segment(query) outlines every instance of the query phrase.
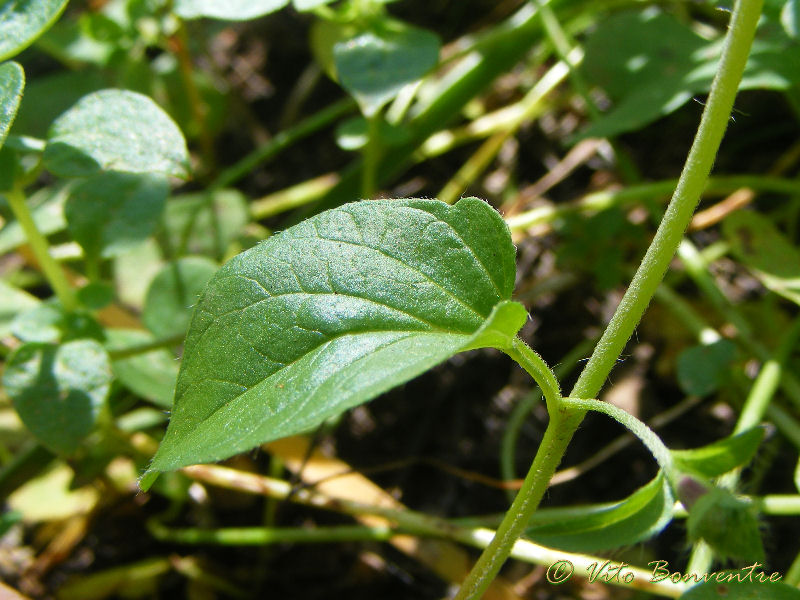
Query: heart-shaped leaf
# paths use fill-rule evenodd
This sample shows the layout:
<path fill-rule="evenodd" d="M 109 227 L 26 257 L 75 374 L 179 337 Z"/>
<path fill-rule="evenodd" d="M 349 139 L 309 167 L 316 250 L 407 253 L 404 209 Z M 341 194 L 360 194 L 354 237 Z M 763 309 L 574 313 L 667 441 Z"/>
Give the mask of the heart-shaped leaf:
<path fill-rule="evenodd" d="M 44 159 L 46 167 L 54 174 L 66 177 L 88 176 L 104 170 L 134 173 L 154 173 L 187 178 L 189 170 L 188 152 L 184 138 L 176 124 L 153 100 L 139 93 L 124 90 L 106 89 L 86 95 L 57 119 L 50 128 Z"/>
<path fill-rule="evenodd" d="M 333 49 L 334 64 L 341 85 L 354 96 L 365 116 L 370 117 L 396 96 L 403 87 L 420 79 L 437 64 L 440 44 L 437 36 L 431 32 L 410 26 L 398 21 L 381 20 L 368 29 L 347 40 L 336 43 Z"/>
<path fill-rule="evenodd" d="M 0 30 L 2 34 L 0 38 L 0 61 L 20 52 L 28 46 L 56 21 L 67 4 L 68 0 L 6 0 L 0 4 Z"/>
<path fill-rule="evenodd" d="M 674 499 L 663 474 L 659 473 L 653 480 L 625 499 L 614 503 L 591 507 L 544 509 L 536 512 L 525 535 L 538 543 L 566 551 L 593 552 L 612 549 L 633 544 L 648 538 L 660 532 L 672 520 Z"/>
<path fill-rule="evenodd" d="M 8 62 L 0 65 L 0 147 L 2 147 L 17 113 L 21 98 L 25 82 L 24 72 L 21 66 L 15 62 Z"/>
<path fill-rule="evenodd" d="M 154 231 L 163 210 L 169 191 L 169 186 L 165 177 L 160 175 L 124 173 L 108 171 L 87 179 L 72 189 L 65 206 L 65 215 L 71 235 L 84 249 L 87 255 L 107 258 L 116 256 L 129 250 L 146 238 Z"/>
<path fill-rule="evenodd" d="M 266 442 L 305 431 L 342 412 L 412 378 L 466 348 L 481 345 L 507 345 L 528 317 L 523 306 L 510 301 L 515 275 L 515 250 L 506 224 L 487 203 L 471 197 L 451 206 L 435 200 L 394 200 L 353 203 L 314 216 L 232 259 L 214 276 L 197 305 L 188 334 L 169 428 L 150 469 L 159 472 L 195 463 L 219 460 Z"/>
<path fill-rule="evenodd" d="M 74 451 L 82 439 L 91 431 L 109 391 L 111 380 L 111 370 L 107 354 L 99 343 L 85 339 L 59 345 L 38 343 L 27 343 L 18 348 L 9 358 L 3 377 L 3 385 L 23 423 L 39 440 L 42 444 L 56 452 L 68 454 Z"/>
<path fill-rule="evenodd" d="M 233 21 L 242 21 L 254 19 L 281 9 L 288 4 L 290 0 L 226 0 L 222 2 L 218 0 L 176 0 L 174 8 L 175 14 L 185 19 L 209 18 Z"/>

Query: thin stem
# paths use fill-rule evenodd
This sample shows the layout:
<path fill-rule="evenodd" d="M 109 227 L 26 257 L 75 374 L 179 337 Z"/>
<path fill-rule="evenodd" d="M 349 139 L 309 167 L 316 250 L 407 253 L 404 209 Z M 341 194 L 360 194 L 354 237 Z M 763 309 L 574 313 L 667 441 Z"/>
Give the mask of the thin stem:
<path fill-rule="evenodd" d="M 588 399 L 596 397 L 638 323 L 668 268 L 702 194 L 727 125 L 761 12 L 762 0 L 739 0 L 736 4 L 720 62 L 697 133 L 674 194 L 654 238 L 631 284 L 573 389 L 570 397 Z M 585 413 L 562 405 L 550 414 L 551 420 L 533 463 L 520 491 L 499 527 L 494 538 L 479 559 L 456 596 L 456 600 L 476 599 L 481 597 L 499 570 L 540 501 L 567 446 Z"/>
<path fill-rule="evenodd" d="M 235 164 L 221 172 L 208 189 L 212 191 L 227 187 L 235 183 L 247 175 L 258 166 L 272 158 L 288 147 L 323 128 L 355 108 L 355 103 L 350 97 L 334 103 L 305 119 L 289 129 L 280 132 L 267 143 L 253 151 Z"/>
<path fill-rule="evenodd" d="M 77 306 L 76 296 L 63 270 L 51 255 L 48 242 L 36 226 L 26 202 L 24 194 L 18 187 L 7 192 L 7 198 L 12 211 L 24 232 L 35 257 L 55 294 L 66 311 L 74 311 Z"/>
<path fill-rule="evenodd" d="M 720 62 L 696 136 L 688 155 L 675 192 L 652 242 L 629 287 L 590 359 L 573 388 L 571 397 L 586 398 L 596 397 L 648 305 L 662 279 L 679 245 L 703 191 L 727 126 L 737 91 L 759 19 L 763 0 L 739 0 L 736 4 Z"/>
<path fill-rule="evenodd" d="M 380 126 L 383 119 L 383 112 L 380 110 L 373 115 L 366 117 L 368 125 L 367 136 L 367 141 L 363 149 L 363 157 L 364 165 L 362 175 L 362 199 L 371 199 L 375 194 L 377 190 L 377 174 L 381 156 Z"/>
<path fill-rule="evenodd" d="M 343 526 L 284 528 L 252 527 L 210 529 L 190 528 L 169 528 L 155 521 L 151 521 L 146 525 L 149 532 L 160 541 L 183 544 L 207 544 L 227 546 L 259 546 L 282 543 L 332 543 L 358 541 L 384 541 L 402 532 L 387 526 Z"/>
<path fill-rule="evenodd" d="M 539 386 L 546 401 L 549 415 L 555 414 L 559 408 L 561 395 L 560 385 L 553 372 L 539 355 L 526 344 L 518 338 L 514 338 L 511 347 L 506 350 L 507 354 L 529 373 Z"/>

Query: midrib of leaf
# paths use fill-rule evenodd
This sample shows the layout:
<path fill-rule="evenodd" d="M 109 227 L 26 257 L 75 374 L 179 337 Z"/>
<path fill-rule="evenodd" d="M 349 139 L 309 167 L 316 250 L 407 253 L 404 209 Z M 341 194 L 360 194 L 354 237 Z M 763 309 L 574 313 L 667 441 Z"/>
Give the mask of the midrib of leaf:
<path fill-rule="evenodd" d="M 423 331 L 386 330 L 376 330 L 353 333 L 348 332 L 332 337 L 313 349 L 303 354 L 282 368 L 277 370 L 254 385 L 248 387 L 240 383 L 216 378 L 207 378 L 187 388 L 182 395 L 189 394 L 194 386 L 213 381 L 246 389 L 219 406 L 206 415 L 201 417 L 193 426 L 190 434 L 182 438 L 181 447 L 191 450 L 195 444 L 205 442 L 206 430 L 215 430 L 231 420 L 226 413 L 242 413 L 242 404 L 254 397 L 257 402 L 261 391 L 273 387 L 285 372 L 304 360 L 309 361 L 309 368 L 313 368 L 324 352 L 330 345 L 345 338 L 355 338 L 377 334 L 399 334 L 389 340 L 384 341 L 365 354 L 336 371 L 338 375 L 344 370 L 350 370 L 350 377 L 357 376 L 359 364 L 392 345 L 405 341 L 417 336 L 425 336 L 426 340 L 432 335 L 447 339 L 455 347 L 465 346 L 473 336 L 455 333 L 434 333 Z M 330 379 L 326 379 L 309 389 L 302 402 L 292 406 L 285 419 L 271 425 L 275 429 L 280 429 L 297 416 L 315 397 L 322 387 L 329 383 Z M 214 447 L 209 447 L 207 443 L 203 445 L 207 455 L 204 460 L 216 460 L 221 457 L 214 455 Z M 163 465 L 156 461 L 151 465 L 151 469 L 164 470 L 172 468 L 169 464 Z M 282 410 L 282 406 L 266 406 L 272 416 Z M 313 420 L 321 411 L 317 410 L 305 416 L 305 420 Z M 226 439 L 219 442 L 216 446 L 228 448 L 232 442 Z M 168 463 L 180 463 L 181 457 L 167 456 Z M 253 445 L 245 443 L 242 450 Z M 351 343 L 358 346 L 357 339 Z M 255 429 L 251 429 L 246 433 L 250 434 Z"/>

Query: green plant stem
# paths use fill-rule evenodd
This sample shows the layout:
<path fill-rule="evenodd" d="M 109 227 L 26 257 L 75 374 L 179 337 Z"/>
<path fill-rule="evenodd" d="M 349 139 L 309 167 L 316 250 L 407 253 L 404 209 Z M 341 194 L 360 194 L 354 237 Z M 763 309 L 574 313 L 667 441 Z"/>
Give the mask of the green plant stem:
<path fill-rule="evenodd" d="M 403 532 L 387 526 L 336 526 L 309 528 L 305 527 L 295 528 L 244 527 L 238 528 L 224 528 L 211 530 L 194 528 L 169 528 L 155 521 L 151 521 L 146 525 L 149 532 L 160 541 L 183 544 L 208 544 L 228 546 L 268 545 L 282 543 L 329 543 L 359 541 L 384 541 Z"/>
<path fill-rule="evenodd" d="M 380 161 L 381 153 L 380 126 L 383 120 L 383 111 L 379 110 L 373 115 L 366 117 L 368 126 L 367 135 L 367 141 L 363 149 L 363 159 L 364 165 L 362 173 L 362 199 L 372 199 L 377 190 L 377 174 Z"/>
<path fill-rule="evenodd" d="M 790 586 L 797 587 L 800 583 L 800 554 L 798 554 L 787 571 L 784 577 L 783 582 Z"/>
<path fill-rule="evenodd" d="M 510 348 L 506 349 L 506 353 L 528 372 L 538 385 L 545 399 L 549 413 L 557 412 L 561 397 L 561 392 L 559 383 L 553 372 L 539 355 L 526 344 L 518 338 L 514 338 Z"/>
<path fill-rule="evenodd" d="M 671 179 L 632 185 L 620 190 L 595 192 L 587 195 L 574 202 L 555 206 L 545 206 L 530 210 L 508 218 L 507 223 L 512 231 L 524 231 L 532 227 L 550 223 L 565 215 L 582 212 L 597 212 L 617 206 L 625 207 L 640 202 L 668 196 L 675 188 L 679 180 Z M 800 194 L 800 181 L 794 179 L 752 174 L 748 175 L 716 176 L 709 178 L 704 193 L 707 195 L 726 194 L 745 187 L 760 191 L 791 195 Z"/>
<path fill-rule="evenodd" d="M 305 119 L 288 129 L 281 131 L 267 143 L 251 152 L 235 164 L 221 172 L 208 189 L 212 191 L 230 186 L 246 176 L 258 166 L 272 158 L 288 147 L 294 144 L 325 127 L 356 108 L 355 100 L 347 98 L 336 102 Z"/>
<path fill-rule="evenodd" d="M 184 333 L 163 338 L 157 339 L 140 344 L 134 345 L 128 347 L 110 350 L 108 352 L 109 357 L 112 361 L 124 359 L 143 354 L 156 350 L 166 348 L 177 346 L 183 342 L 185 338 Z"/>
<path fill-rule="evenodd" d="M 7 193 L 7 199 L 12 210 L 25 235 L 34 255 L 56 296 L 66 311 L 74 311 L 77 306 L 76 296 L 63 270 L 50 253 L 49 245 L 46 239 L 41 233 L 35 224 L 23 193 L 21 189 L 15 188 Z"/>
<path fill-rule="evenodd" d="M 643 260 L 621 302 L 569 396 L 581 399 L 595 398 L 623 350 L 664 276 L 688 225 L 705 186 L 727 125 L 761 12 L 763 0 L 738 0 L 735 6 L 720 62 L 697 133 L 671 201 Z M 467 577 L 455 598 L 461 600 L 480 598 L 499 570 L 537 506 L 567 446 L 585 413 L 557 405 L 559 410 L 550 413 L 551 420 L 531 468 L 517 496 L 493 539 Z"/>
<path fill-rule="evenodd" d="M 596 396 L 636 327 L 662 279 L 678 247 L 704 189 L 727 125 L 761 12 L 763 0 L 738 0 L 735 5 L 718 70 L 715 76 L 699 127 L 674 193 L 654 238 L 630 285 L 590 359 L 574 387 L 570 396 L 580 398 L 592 398 Z"/>
<path fill-rule="evenodd" d="M 462 526 L 455 522 L 408 510 L 388 508 L 376 505 L 330 497 L 311 489 L 296 489 L 288 482 L 215 465 L 198 465 L 182 469 L 183 473 L 192 479 L 213 485 L 248 493 L 288 500 L 296 503 L 355 516 L 372 515 L 383 517 L 400 528 L 420 536 L 446 538 L 472 547 L 486 548 L 495 536 L 495 531 L 484 527 Z M 511 556 L 523 561 L 548 567 L 559 560 L 569 560 L 575 566 L 575 576 L 589 576 L 592 563 L 602 564 L 604 559 L 595 556 L 571 553 L 550 549 L 526 540 L 517 540 L 512 549 Z M 638 589 L 663 596 L 677 598 L 688 588 L 685 584 L 674 584 L 668 581 L 650 582 L 651 571 L 633 566 L 629 568 L 636 578 L 631 584 L 612 581 L 611 584 Z"/>
<path fill-rule="evenodd" d="M 502 478 L 507 481 L 515 479 L 517 475 L 514 468 L 515 462 L 515 452 L 518 438 L 523 424 L 535 404 L 542 396 L 541 389 L 537 388 L 529 393 L 516 404 L 506 424 L 501 445 L 500 459 Z M 577 366 L 577 361 L 585 356 L 591 349 L 596 339 L 586 339 L 577 344 L 561 361 L 554 369 L 555 375 L 559 378 L 563 378 Z M 510 491 L 510 500 L 513 501 L 514 491 Z"/>

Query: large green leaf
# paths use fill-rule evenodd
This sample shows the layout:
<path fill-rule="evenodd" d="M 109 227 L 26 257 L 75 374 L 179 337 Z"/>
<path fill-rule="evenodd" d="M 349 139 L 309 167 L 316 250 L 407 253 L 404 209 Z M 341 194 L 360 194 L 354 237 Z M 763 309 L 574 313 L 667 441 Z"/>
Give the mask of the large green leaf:
<path fill-rule="evenodd" d="M 420 79 L 437 64 L 440 44 L 437 36 L 431 32 L 391 20 L 380 20 L 368 29 L 347 40 L 337 42 L 333 49 L 334 64 L 341 85 L 354 96 L 366 116 L 372 116 L 384 105 L 395 97 L 404 86 Z"/>
<path fill-rule="evenodd" d="M 540 544 L 567 551 L 594 552 L 612 549 L 633 544 L 659 533 L 672 520 L 674 501 L 672 494 L 663 474 L 659 473 L 653 480 L 622 501 L 598 506 L 560 509 L 542 509 L 535 514 L 525 535 Z"/>
<path fill-rule="evenodd" d="M 142 318 L 144 323 L 156 336 L 167 337 L 185 334 L 189 326 L 193 309 L 201 293 L 218 268 L 217 264 L 207 258 L 190 256 L 182 258 L 165 265 L 152 281 L 146 295 Z"/>
<path fill-rule="evenodd" d="M 38 343 L 26 343 L 16 350 L 8 360 L 3 378 L 3 385 L 22 421 L 41 443 L 55 452 L 68 454 L 74 451 L 83 437 L 91 431 L 108 394 L 111 381 L 111 372 L 108 357 L 103 347 L 93 340 L 79 340 L 61 345 Z"/>
<path fill-rule="evenodd" d="M 20 52 L 29 45 L 56 21 L 67 4 L 68 0 L 4 0 L 0 5 L 0 50 L 0 61 Z"/>
<path fill-rule="evenodd" d="M 21 66 L 15 62 L 8 62 L 0 65 L 0 146 L 1 148 L 15 119 L 22 95 L 25 82 L 24 72 Z"/>
<path fill-rule="evenodd" d="M 187 177 L 189 170 L 188 153 L 183 135 L 173 121 L 153 100 L 139 93 L 124 90 L 106 89 L 86 95 L 58 118 L 50 128 L 44 159 L 46 167 L 54 174 L 67 177 L 88 176 L 103 170 L 136 173 L 156 173 L 178 177 Z"/>
<path fill-rule="evenodd" d="M 708 478 L 716 477 L 747 463 L 753 458 L 764 436 L 764 429 L 760 427 L 755 427 L 737 435 L 728 437 L 700 448 L 685 450 L 671 450 L 675 467 L 679 470 L 698 474 Z"/>
<path fill-rule="evenodd" d="M 316 215 L 232 259 L 212 279 L 196 307 L 187 339 L 169 428 L 151 466 L 151 471 L 171 470 L 185 465 L 222 459 L 265 442 L 304 431 L 423 372 L 467 347 L 508 344 L 528 316 L 523 306 L 510 301 L 515 275 L 515 252 L 507 226 L 489 205 L 471 197 L 451 206 L 432 200 L 391 200 L 354 203 Z"/>
<path fill-rule="evenodd" d="M 169 191 L 169 186 L 165 176 L 142 173 L 124 173 L 110 171 L 88 178 L 72 189 L 65 206 L 65 215 L 70 233 L 89 256 L 109 258 L 126 252 L 148 237 L 155 229 L 164 207 Z"/>
<path fill-rule="evenodd" d="M 242 21 L 254 19 L 281 9 L 288 4 L 290 0 L 176 0 L 174 10 L 177 15 L 185 19 L 210 18 L 233 21 Z"/>
<path fill-rule="evenodd" d="M 743 264 L 749 268 L 765 287 L 795 303 L 800 305 L 800 252 L 773 224 L 767 217 L 753 211 L 739 211 L 729 215 L 723 222 L 723 232 L 731 246 L 733 253 Z"/>

